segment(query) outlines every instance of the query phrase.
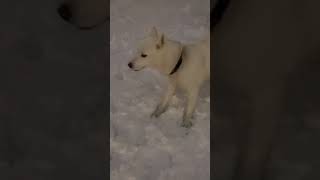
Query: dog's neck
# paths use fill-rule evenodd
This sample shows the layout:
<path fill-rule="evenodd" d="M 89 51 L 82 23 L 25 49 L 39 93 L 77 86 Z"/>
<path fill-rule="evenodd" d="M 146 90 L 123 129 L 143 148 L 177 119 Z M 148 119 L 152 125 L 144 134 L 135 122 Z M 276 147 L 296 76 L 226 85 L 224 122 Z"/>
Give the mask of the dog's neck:
<path fill-rule="evenodd" d="M 178 69 L 175 70 L 176 67 L 179 62 L 179 60 L 181 56 L 183 46 L 180 42 L 169 40 L 167 39 L 163 48 L 166 48 L 162 51 L 164 52 L 162 59 L 161 69 L 161 73 L 169 76 L 174 73 L 171 72 L 175 71 L 174 74 Z"/>
<path fill-rule="evenodd" d="M 176 64 L 172 70 L 169 75 L 172 75 L 177 72 L 182 63 L 183 59 L 183 46 L 182 46 L 179 58 Z"/>

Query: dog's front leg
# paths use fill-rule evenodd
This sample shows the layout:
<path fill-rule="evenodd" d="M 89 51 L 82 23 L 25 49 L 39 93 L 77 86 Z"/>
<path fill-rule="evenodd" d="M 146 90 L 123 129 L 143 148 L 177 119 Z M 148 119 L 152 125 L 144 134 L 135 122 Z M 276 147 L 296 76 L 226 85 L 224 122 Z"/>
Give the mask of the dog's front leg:
<path fill-rule="evenodd" d="M 163 113 L 165 112 L 168 107 L 170 101 L 175 92 L 176 88 L 176 83 L 174 81 L 170 81 L 167 89 L 166 92 L 161 101 L 157 106 L 153 113 L 152 112 L 151 117 L 158 117 Z"/>
<path fill-rule="evenodd" d="M 199 94 L 199 90 L 198 88 L 194 88 L 194 89 L 187 91 L 187 104 L 185 110 L 184 108 L 183 120 L 181 126 L 183 127 L 190 128 L 192 126 L 192 122 L 191 119 L 192 119 L 195 108 Z"/>

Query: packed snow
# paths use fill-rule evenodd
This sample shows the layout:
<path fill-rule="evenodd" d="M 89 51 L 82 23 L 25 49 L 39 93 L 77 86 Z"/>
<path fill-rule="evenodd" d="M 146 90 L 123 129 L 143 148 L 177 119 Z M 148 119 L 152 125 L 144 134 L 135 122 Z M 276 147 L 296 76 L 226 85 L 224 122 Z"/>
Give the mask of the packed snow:
<path fill-rule="evenodd" d="M 210 94 L 209 90 L 210 84 L 205 84 L 195 112 L 194 126 L 190 129 L 185 129 L 180 126 L 183 110 L 184 98 L 178 94 L 173 100 L 168 110 L 158 118 L 150 118 L 150 115 L 156 106 L 166 86 L 166 79 L 155 71 L 148 69 L 138 72 L 131 71 L 127 65 L 135 52 L 137 43 L 141 40 L 152 26 L 156 26 L 159 31 L 163 32 L 170 38 L 185 43 L 191 43 L 202 38 L 208 33 L 210 19 L 209 18 L 210 4 L 209 0 L 132 0 L 111 0 L 110 45 L 110 91 L 111 119 L 110 126 L 111 180 L 210 180 Z"/>

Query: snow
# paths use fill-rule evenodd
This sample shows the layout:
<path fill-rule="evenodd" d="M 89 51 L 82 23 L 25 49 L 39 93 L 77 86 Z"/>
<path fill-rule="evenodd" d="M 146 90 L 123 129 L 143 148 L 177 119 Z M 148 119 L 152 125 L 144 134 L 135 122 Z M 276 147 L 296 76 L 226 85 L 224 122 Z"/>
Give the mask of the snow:
<path fill-rule="evenodd" d="M 110 130 L 111 180 L 210 180 L 210 103 L 209 84 L 205 85 L 201 94 L 195 114 L 194 125 L 191 129 L 180 128 L 184 99 L 179 95 L 175 97 L 168 111 L 158 118 L 150 118 L 150 115 L 158 103 L 166 85 L 166 79 L 154 71 L 149 69 L 139 72 L 129 70 L 127 64 L 135 51 L 135 46 L 139 41 L 152 26 L 156 26 L 160 31 L 165 33 L 170 38 L 186 43 L 192 43 L 208 33 L 210 4 L 210 0 L 164 0 L 160 1 L 152 0 L 111 0 L 110 45 L 110 103 L 111 115 Z"/>

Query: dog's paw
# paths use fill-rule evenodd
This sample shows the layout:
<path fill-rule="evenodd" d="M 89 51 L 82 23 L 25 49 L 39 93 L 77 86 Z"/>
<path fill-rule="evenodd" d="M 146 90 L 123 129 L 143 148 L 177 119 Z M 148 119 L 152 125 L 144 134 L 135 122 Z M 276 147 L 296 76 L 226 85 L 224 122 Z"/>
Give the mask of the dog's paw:
<path fill-rule="evenodd" d="M 181 124 L 181 127 L 187 128 L 191 128 L 193 125 L 192 121 L 188 120 L 183 120 Z"/>
<path fill-rule="evenodd" d="M 153 112 L 150 117 L 153 118 L 153 117 L 157 118 L 166 111 L 166 107 L 162 107 L 158 106 L 157 107 Z"/>
<path fill-rule="evenodd" d="M 154 117 L 157 118 L 163 113 L 157 108 L 158 109 L 153 110 L 155 111 L 149 116 L 152 118 Z"/>
<path fill-rule="evenodd" d="M 153 113 L 151 113 L 150 117 L 153 118 L 153 117 L 158 118 L 160 115 L 157 111 L 156 109 Z"/>
<path fill-rule="evenodd" d="M 151 118 L 155 117 L 155 118 L 159 117 L 159 104 L 151 114 L 150 116 Z"/>

